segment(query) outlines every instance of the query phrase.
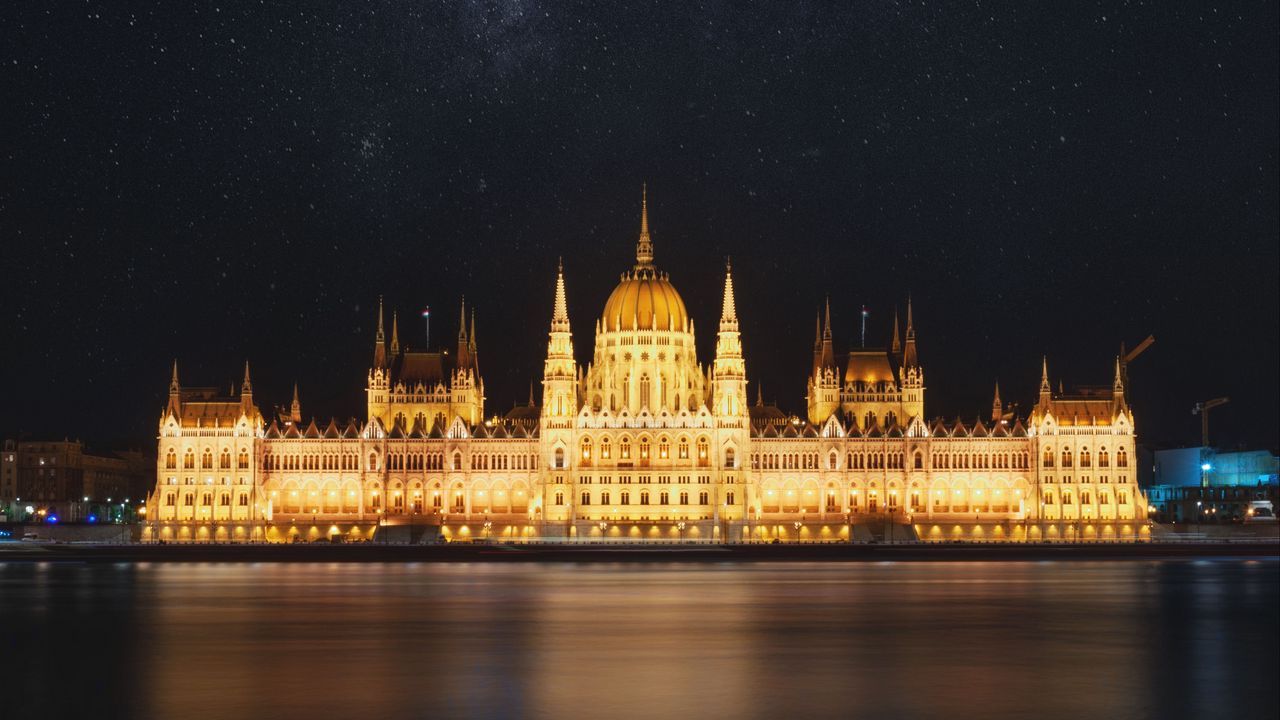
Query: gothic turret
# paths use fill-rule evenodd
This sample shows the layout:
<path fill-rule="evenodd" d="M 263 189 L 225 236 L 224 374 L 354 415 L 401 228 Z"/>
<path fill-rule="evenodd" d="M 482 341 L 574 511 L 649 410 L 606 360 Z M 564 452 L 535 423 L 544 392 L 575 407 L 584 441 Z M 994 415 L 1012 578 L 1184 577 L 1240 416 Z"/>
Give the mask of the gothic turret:
<path fill-rule="evenodd" d="M 547 354 L 544 365 L 542 416 L 545 422 L 567 425 L 577 411 L 577 369 L 574 353 L 567 304 L 563 266 L 562 262 L 558 264 L 552 317 L 550 325 Z"/>
<path fill-rule="evenodd" d="M 731 265 L 726 261 L 722 308 L 712 376 L 712 410 L 722 420 L 739 422 L 746 417 L 746 390 L 745 365 L 743 357 L 736 309 Z"/>

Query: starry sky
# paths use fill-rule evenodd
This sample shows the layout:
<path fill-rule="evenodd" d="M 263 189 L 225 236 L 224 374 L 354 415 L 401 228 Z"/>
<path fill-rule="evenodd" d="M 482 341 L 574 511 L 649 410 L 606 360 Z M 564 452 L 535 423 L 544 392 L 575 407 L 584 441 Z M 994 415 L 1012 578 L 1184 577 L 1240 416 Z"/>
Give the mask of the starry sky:
<path fill-rule="evenodd" d="M 250 359 L 261 403 L 285 403 L 296 380 L 306 416 L 362 416 L 378 295 L 399 312 L 406 346 L 426 344 L 420 310 L 433 308 L 432 346 L 453 343 L 460 295 L 473 308 L 490 413 L 523 401 L 541 372 L 557 257 L 563 257 L 579 361 L 589 358 L 593 324 L 619 274 L 632 265 L 642 182 L 647 182 L 657 264 L 670 273 L 697 323 L 700 360 L 712 359 L 724 257 L 732 255 L 752 394 L 802 414 L 816 313 L 829 296 L 838 351 L 858 343 L 858 308 L 869 307 L 868 344 L 885 345 L 894 311 L 913 298 L 930 417 L 989 414 L 993 384 L 1028 411 L 1047 355 L 1053 384 L 1109 384 L 1118 347 L 1154 333 L 1157 342 L 1129 368 L 1141 440 L 1156 445 L 1197 443 L 1200 422 L 1188 412 L 1196 401 L 1231 396 L 1213 415 L 1215 445 L 1277 447 L 1279 25 L 1276 2 L 945 3 L 941 2 L 410 2 L 109 2 L 5 3 L 0 18 L 0 431 L 150 447 L 175 356 L 187 385 L 229 385 Z"/>

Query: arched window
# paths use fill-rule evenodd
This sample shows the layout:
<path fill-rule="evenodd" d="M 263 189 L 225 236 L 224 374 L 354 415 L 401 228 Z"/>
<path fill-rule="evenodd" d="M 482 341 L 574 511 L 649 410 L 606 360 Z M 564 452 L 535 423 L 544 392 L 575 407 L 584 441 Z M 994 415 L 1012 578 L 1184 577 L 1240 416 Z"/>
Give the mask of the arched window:
<path fill-rule="evenodd" d="M 708 461 L 709 455 L 709 444 L 707 439 L 701 436 L 697 441 L 697 456 L 700 464 L 704 464 Z"/>
<path fill-rule="evenodd" d="M 828 469 L 833 470 L 837 469 L 838 461 L 838 457 L 836 452 L 833 450 L 829 452 L 828 459 Z"/>
<path fill-rule="evenodd" d="M 1127 451 L 1122 448 L 1116 452 L 1117 460 L 1117 467 L 1123 468 L 1127 468 Z"/>
<path fill-rule="evenodd" d="M 368 457 L 368 469 L 375 472 L 378 468 L 378 463 L 377 461 L 378 457 L 376 453 L 370 453 Z"/>
<path fill-rule="evenodd" d="M 611 459 L 611 446 L 609 437 L 605 437 L 601 439 L 600 446 L 600 454 L 602 459 Z"/>
<path fill-rule="evenodd" d="M 592 444 L 590 438 L 583 438 L 581 442 L 581 456 L 583 460 L 588 460 L 591 458 L 592 450 Z"/>
<path fill-rule="evenodd" d="M 183 465 L 184 469 L 193 469 L 195 466 L 195 460 L 194 451 L 191 449 L 187 449 L 184 454 Z"/>
<path fill-rule="evenodd" d="M 689 459 L 689 444 L 687 438 L 681 438 L 678 445 L 678 455 L 679 459 Z"/>
<path fill-rule="evenodd" d="M 1054 467 L 1054 458 L 1053 453 L 1051 448 L 1045 450 L 1044 454 L 1043 463 L 1043 467 L 1050 468 Z"/>
<path fill-rule="evenodd" d="M 629 438 L 624 438 L 620 441 L 619 448 L 619 457 L 623 460 L 631 460 L 631 443 Z"/>
<path fill-rule="evenodd" d="M 1067 468 L 1072 467 L 1072 456 L 1069 450 L 1064 448 L 1062 452 L 1061 458 L 1062 462 L 1062 467 Z"/>
<path fill-rule="evenodd" d="M 914 455 L 914 461 L 913 459 L 914 469 L 918 470 L 923 469 L 923 457 L 921 453 L 917 451 Z"/>
<path fill-rule="evenodd" d="M 454 451 L 456 452 L 453 454 L 452 463 L 452 469 L 456 471 L 462 469 L 462 453 Z"/>
<path fill-rule="evenodd" d="M 725 467 L 730 468 L 736 468 L 736 463 L 735 451 L 732 447 L 725 450 Z"/>
<path fill-rule="evenodd" d="M 1099 467 L 1104 468 L 1109 467 L 1109 455 L 1108 451 L 1104 448 L 1099 450 L 1098 459 L 1098 463 Z"/>
<path fill-rule="evenodd" d="M 665 459 L 669 458 L 670 448 L 669 440 L 664 436 L 659 439 L 659 459 Z"/>
<path fill-rule="evenodd" d="M 201 465 L 201 469 L 211 469 L 213 466 L 213 457 L 211 449 L 205 449 L 202 454 Z"/>
<path fill-rule="evenodd" d="M 167 451 L 165 466 L 168 469 L 177 469 L 176 453 L 172 448 Z"/>
<path fill-rule="evenodd" d="M 230 469 L 231 465 L 231 455 L 229 449 L 224 449 L 220 455 L 219 464 L 219 469 Z"/>
<path fill-rule="evenodd" d="M 1080 467 L 1085 468 L 1091 467 L 1091 457 L 1090 452 L 1086 449 L 1082 449 L 1080 455 Z"/>
<path fill-rule="evenodd" d="M 565 467 L 565 454 L 563 448 L 556 448 L 554 455 L 554 463 L 556 469 L 561 469 Z"/>
<path fill-rule="evenodd" d="M 650 404 L 650 399 L 651 385 L 649 376 L 642 373 L 639 384 L 639 405 L 642 407 L 648 407 Z"/>
<path fill-rule="evenodd" d="M 650 455 L 650 443 L 648 437 L 644 438 L 641 438 L 639 445 L 640 453 L 640 460 L 648 460 Z"/>

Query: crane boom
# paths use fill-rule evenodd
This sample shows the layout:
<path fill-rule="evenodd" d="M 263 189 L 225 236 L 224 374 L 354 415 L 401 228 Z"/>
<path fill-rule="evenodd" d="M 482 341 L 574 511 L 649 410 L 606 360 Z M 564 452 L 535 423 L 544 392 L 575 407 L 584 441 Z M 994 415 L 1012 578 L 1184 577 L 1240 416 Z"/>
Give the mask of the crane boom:
<path fill-rule="evenodd" d="M 1123 362 L 1127 364 L 1138 357 L 1143 352 L 1152 345 L 1155 341 L 1154 335 L 1148 335 L 1145 339 L 1138 344 L 1134 349 L 1126 354 L 1123 354 Z"/>
<path fill-rule="evenodd" d="M 1202 402 L 1195 405 L 1192 410 L 1193 415 L 1197 414 L 1201 416 L 1202 434 L 1202 447 L 1209 447 L 1209 410 L 1216 407 L 1227 404 L 1231 399 L 1228 397 L 1221 397 Z"/>

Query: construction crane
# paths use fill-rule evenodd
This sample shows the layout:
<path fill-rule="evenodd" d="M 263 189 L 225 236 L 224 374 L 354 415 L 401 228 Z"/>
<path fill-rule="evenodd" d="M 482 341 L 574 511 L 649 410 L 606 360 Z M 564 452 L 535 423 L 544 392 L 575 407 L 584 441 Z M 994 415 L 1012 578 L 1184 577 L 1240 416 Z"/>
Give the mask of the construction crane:
<path fill-rule="evenodd" d="M 1125 388 L 1126 400 L 1128 395 L 1129 379 L 1127 371 L 1128 364 L 1135 359 L 1150 347 L 1155 341 L 1154 335 L 1149 335 L 1144 339 L 1131 351 L 1126 351 L 1126 346 L 1124 342 L 1121 342 L 1119 355 L 1121 376 Z"/>
<path fill-rule="evenodd" d="M 1202 443 L 1202 447 L 1209 447 L 1209 410 L 1227 403 L 1231 400 L 1227 397 L 1221 397 L 1202 402 L 1195 405 L 1192 409 L 1192 415 L 1201 415 Z"/>

